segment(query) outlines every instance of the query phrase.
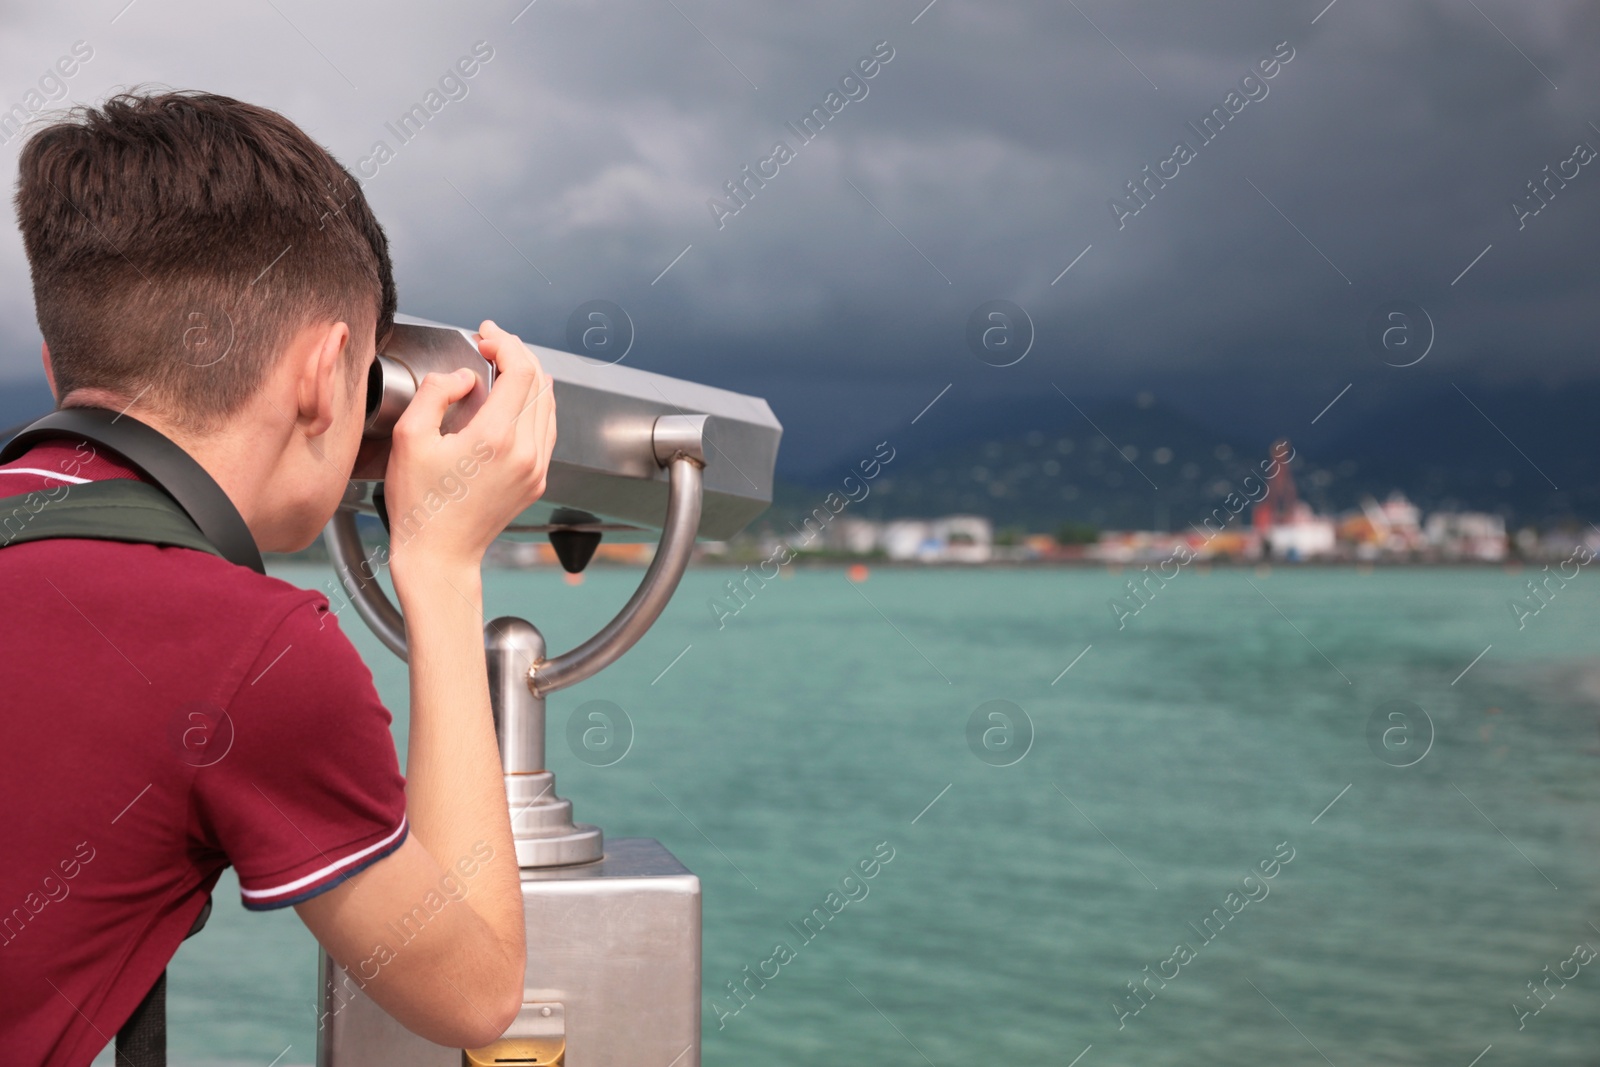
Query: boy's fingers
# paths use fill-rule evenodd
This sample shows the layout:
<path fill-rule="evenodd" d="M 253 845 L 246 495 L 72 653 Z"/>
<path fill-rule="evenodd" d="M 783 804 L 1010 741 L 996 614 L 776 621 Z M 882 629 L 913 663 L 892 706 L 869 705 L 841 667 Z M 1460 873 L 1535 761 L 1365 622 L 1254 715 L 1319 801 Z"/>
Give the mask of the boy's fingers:
<path fill-rule="evenodd" d="M 496 365 L 497 380 L 479 414 L 508 426 L 526 409 L 532 393 L 538 386 L 542 372 L 536 359 L 521 341 L 487 319 L 480 329 L 479 349 L 481 354 Z"/>
<path fill-rule="evenodd" d="M 553 450 L 558 439 L 557 428 L 557 412 L 555 403 L 552 399 L 547 420 L 545 426 L 544 438 L 542 442 L 542 453 L 548 459 L 553 457 Z"/>
<path fill-rule="evenodd" d="M 550 462 L 556 434 L 556 408 L 552 395 L 548 392 L 538 403 L 532 405 L 529 440 L 532 457 L 531 473 L 535 479 L 531 486 L 527 503 L 531 504 L 544 494 L 549 474 Z"/>
<path fill-rule="evenodd" d="M 527 431 L 527 442 L 537 468 L 542 470 L 547 468 L 555 416 L 555 407 L 551 385 L 547 381 L 545 389 L 530 406 Z"/>
<path fill-rule="evenodd" d="M 497 402 L 493 395 L 485 406 L 490 424 L 503 427 L 528 450 L 536 452 L 543 440 L 542 420 L 553 401 L 553 380 L 535 355 L 516 337 L 507 334 L 499 350 L 507 366 L 520 366 L 528 375 L 526 391 L 510 390 Z M 508 401 L 517 399 L 520 392 L 523 399 L 513 408 Z"/>
<path fill-rule="evenodd" d="M 425 375 L 413 398 L 395 424 L 395 431 L 402 433 L 420 433 L 426 430 L 438 434 L 445 412 L 449 406 L 469 394 L 478 381 L 470 370 L 463 368 L 449 374 L 431 372 Z"/>

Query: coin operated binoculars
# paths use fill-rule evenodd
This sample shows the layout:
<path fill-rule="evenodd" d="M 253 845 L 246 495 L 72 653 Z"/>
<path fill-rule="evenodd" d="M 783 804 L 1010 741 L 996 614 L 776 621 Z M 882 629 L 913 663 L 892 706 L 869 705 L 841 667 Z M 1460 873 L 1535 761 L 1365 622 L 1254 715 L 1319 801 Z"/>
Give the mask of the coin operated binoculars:
<path fill-rule="evenodd" d="M 597 673 L 623 655 L 658 619 L 686 568 L 696 536 L 725 540 L 746 526 L 768 506 L 781 427 L 760 399 L 530 345 L 553 381 L 560 427 L 543 497 L 507 527 L 509 536 L 546 534 L 567 571 L 582 571 L 603 537 L 638 541 L 659 531 L 658 547 L 636 591 L 611 622 L 573 650 L 551 657 L 538 628 L 520 618 L 498 617 L 484 628 L 490 692 L 524 900 L 528 953 L 522 1012 L 499 1041 L 481 1050 L 448 1049 L 413 1035 L 360 992 L 361 978 L 322 954 L 318 1067 L 504 1067 L 697 1066 L 700 1052 L 701 901 L 699 880 L 654 839 L 606 839 L 598 827 L 573 822 L 573 803 L 558 796 L 545 757 L 546 697 Z M 391 427 L 426 373 L 471 367 L 480 385 L 445 414 L 444 430 L 459 430 L 485 400 L 493 372 L 466 331 L 401 315 L 369 377 L 367 432 L 343 503 L 325 533 L 331 557 L 358 613 L 391 652 L 406 658 L 406 622 L 374 578 L 357 526 L 358 513 L 378 514 L 393 533 L 413 519 L 386 513 L 382 490 Z"/>

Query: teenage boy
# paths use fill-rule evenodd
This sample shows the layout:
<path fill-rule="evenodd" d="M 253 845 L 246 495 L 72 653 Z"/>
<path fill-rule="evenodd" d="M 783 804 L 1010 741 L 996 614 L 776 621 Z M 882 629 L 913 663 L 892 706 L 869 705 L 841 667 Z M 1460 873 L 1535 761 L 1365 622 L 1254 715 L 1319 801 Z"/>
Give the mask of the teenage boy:
<path fill-rule="evenodd" d="M 46 441 L 0 469 L 0 694 L 0 1042 L 6 1064 L 88 1065 L 153 989 L 228 864 L 236 869 L 246 909 L 293 907 L 331 956 L 358 972 L 366 993 L 411 1030 L 449 1047 L 477 1047 L 498 1038 L 521 1006 L 526 955 L 520 889 L 486 684 L 480 563 L 495 533 L 541 494 L 557 425 L 549 378 L 519 339 L 485 320 L 478 345 L 499 376 L 472 423 L 453 435 L 439 430 L 445 409 L 475 388 L 470 371 L 428 376 L 395 428 L 386 484 L 388 507 L 406 514 L 474 468 L 469 489 L 391 547 L 390 573 L 407 621 L 411 730 L 404 778 L 373 679 L 322 597 L 198 549 L 76 538 L 12 542 L 38 496 L 63 500 L 87 480 L 147 478 L 124 457 L 84 442 Z M 223 490 L 263 552 L 306 548 L 336 510 L 361 441 L 367 373 L 397 307 L 386 240 L 356 182 L 325 150 L 280 114 L 222 96 L 171 92 L 121 95 L 35 132 L 20 154 L 16 208 L 31 271 L 46 374 L 59 407 L 100 407 L 146 424 L 182 447 Z M 409 919 L 404 943 L 390 931 Z"/>

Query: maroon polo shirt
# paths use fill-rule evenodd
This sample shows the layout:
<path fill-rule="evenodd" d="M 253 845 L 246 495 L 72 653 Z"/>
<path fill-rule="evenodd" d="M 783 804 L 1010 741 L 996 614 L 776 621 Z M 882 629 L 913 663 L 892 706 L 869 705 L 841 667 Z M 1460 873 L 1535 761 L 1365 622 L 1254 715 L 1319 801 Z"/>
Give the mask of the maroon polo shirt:
<path fill-rule="evenodd" d="M 72 485 L 105 478 L 140 478 L 117 458 L 84 442 L 47 441 L 0 471 L 0 813 L 0 1062 L 65 1067 L 85 1066 L 114 1036 L 166 967 L 226 865 L 237 869 L 244 907 L 258 911 L 296 904 L 331 888 L 395 850 L 407 835 L 404 787 L 385 709 L 365 665 L 340 628 L 326 598 L 194 549 L 82 539 L 10 543 L 45 499 L 70 497 Z"/>

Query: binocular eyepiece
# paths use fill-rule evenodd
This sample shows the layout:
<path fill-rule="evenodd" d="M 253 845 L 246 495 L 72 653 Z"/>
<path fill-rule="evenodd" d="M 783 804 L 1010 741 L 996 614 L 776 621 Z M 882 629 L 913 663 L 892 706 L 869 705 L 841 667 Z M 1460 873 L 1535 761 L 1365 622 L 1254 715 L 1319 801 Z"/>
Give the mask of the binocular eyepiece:
<path fill-rule="evenodd" d="M 398 344 L 393 340 L 376 357 L 368 373 L 364 437 L 370 440 L 387 440 L 391 435 L 395 423 L 412 400 L 421 381 L 429 373 L 452 373 L 464 367 L 473 371 L 480 381 L 468 395 L 448 408 L 441 428 L 446 432 L 455 432 L 465 425 L 486 399 L 496 368 L 479 354 L 473 344 L 460 344 L 461 336 L 449 336 L 443 331 L 429 331 L 413 337 L 408 333 Z"/>
<path fill-rule="evenodd" d="M 365 437 L 390 437 L 393 426 L 415 395 L 417 382 L 404 365 L 382 354 L 378 354 L 369 370 L 367 384 Z"/>
<path fill-rule="evenodd" d="M 442 432 L 453 433 L 463 429 L 487 398 L 496 368 L 478 352 L 471 333 L 453 328 L 431 328 L 398 321 L 382 351 L 377 354 L 368 373 L 363 437 L 352 476 L 352 481 L 381 482 L 386 474 L 393 426 L 414 397 L 420 383 L 428 373 L 452 373 L 466 366 L 480 379 L 471 392 L 448 408 L 441 422 Z"/>

